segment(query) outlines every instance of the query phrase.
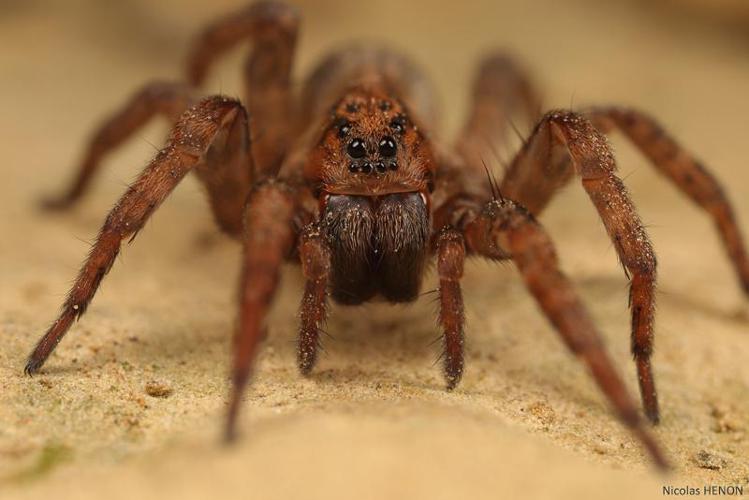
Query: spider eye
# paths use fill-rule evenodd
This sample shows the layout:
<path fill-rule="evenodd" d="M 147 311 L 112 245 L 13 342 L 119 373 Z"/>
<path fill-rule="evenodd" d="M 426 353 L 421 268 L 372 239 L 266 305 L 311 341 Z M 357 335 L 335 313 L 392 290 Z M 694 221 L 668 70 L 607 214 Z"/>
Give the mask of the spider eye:
<path fill-rule="evenodd" d="M 351 129 L 351 124 L 346 119 L 342 120 L 338 123 L 338 135 L 341 139 L 342 138 L 348 135 Z"/>
<path fill-rule="evenodd" d="M 396 133 L 402 133 L 405 128 L 405 119 L 401 114 L 392 120 L 390 124 L 391 129 Z"/>
<path fill-rule="evenodd" d="M 367 153 L 363 140 L 358 138 L 354 138 L 348 145 L 347 148 L 347 152 L 349 156 L 356 159 L 365 157 Z"/>
<path fill-rule="evenodd" d="M 391 157 L 395 156 L 397 147 L 395 140 L 391 137 L 387 136 L 380 141 L 378 146 L 380 155 L 384 157 Z"/>

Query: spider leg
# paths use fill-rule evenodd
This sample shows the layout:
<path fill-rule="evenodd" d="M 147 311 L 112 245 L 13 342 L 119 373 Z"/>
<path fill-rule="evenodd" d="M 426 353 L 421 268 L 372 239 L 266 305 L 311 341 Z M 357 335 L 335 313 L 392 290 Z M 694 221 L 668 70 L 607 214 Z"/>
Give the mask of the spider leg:
<path fill-rule="evenodd" d="M 93 297 L 101 281 L 113 264 L 125 238 L 133 239 L 152 214 L 190 170 L 199 163 L 211 146 L 216 136 L 224 129 L 236 127 L 235 122 L 240 122 L 246 135 L 246 114 L 238 101 L 216 96 L 205 99 L 184 113 L 173 129 L 167 144 L 155 157 L 121 198 L 107 216 L 94 245 L 63 305 L 60 315 L 37 344 L 27 361 L 25 372 L 31 374 L 38 371 L 76 319 L 82 316 Z"/>
<path fill-rule="evenodd" d="M 79 168 L 71 185 L 64 194 L 42 200 L 42 207 L 51 210 L 67 209 L 76 203 L 88 189 L 93 178 L 99 169 L 102 161 L 107 154 L 120 145 L 154 116 L 158 114 L 166 115 L 173 124 L 188 106 L 196 102 L 196 93 L 185 84 L 158 81 L 147 84 L 140 90 L 119 110 L 101 125 L 91 139 Z"/>
<path fill-rule="evenodd" d="M 305 227 L 300 237 L 299 252 L 303 273 L 306 279 L 306 284 L 301 306 L 301 322 L 297 354 L 299 369 L 304 374 L 310 373 L 316 360 L 319 343 L 319 333 L 326 320 L 328 286 L 331 270 L 331 252 L 316 222 Z"/>
<path fill-rule="evenodd" d="M 587 311 L 575 292 L 572 285 L 559 268 L 556 252 L 549 237 L 531 214 L 521 206 L 507 199 L 495 199 L 483 206 L 476 201 L 472 208 L 463 201 L 452 216 L 455 221 L 460 221 L 468 252 L 496 260 L 511 257 L 522 276 L 526 285 L 541 309 L 562 337 L 569 349 L 586 363 L 596 382 L 623 421 L 643 444 L 659 467 L 667 468 L 667 462 L 655 440 L 645 428 L 634 401 L 616 370 Z"/>
<path fill-rule="evenodd" d="M 210 67 L 217 58 L 239 43 L 249 39 L 254 45 L 245 65 L 244 74 L 246 89 L 245 104 L 253 121 L 253 129 L 257 134 L 253 139 L 252 149 L 259 176 L 257 180 L 276 174 L 289 144 L 292 123 L 293 105 L 290 83 L 290 76 L 299 23 L 298 13 L 292 6 L 271 1 L 260 1 L 232 14 L 225 16 L 207 27 L 195 41 L 187 61 L 187 79 L 192 84 L 198 86 L 204 81 Z"/>
<path fill-rule="evenodd" d="M 482 174 L 483 179 L 484 164 L 497 160 L 498 153 L 505 151 L 509 127 L 514 127 L 513 120 L 519 113 L 534 124 L 540 115 L 540 98 L 529 77 L 519 65 L 509 57 L 501 53 L 491 55 L 482 61 L 473 84 L 472 97 L 469 114 L 458 137 L 456 150 L 471 169 Z"/>
<path fill-rule="evenodd" d="M 254 166 L 250 152 L 249 127 L 246 114 L 242 113 L 241 117 L 219 131 L 210 147 L 206 152 L 203 161 L 196 166 L 194 172 L 206 189 L 215 222 L 226 233 L 234 237 L 240 237 L 244 226 L 243 214 L 248 194 L 255 179 Z"/>
<path fill-rule="evenodd" d="M 242 395 L 251 373 L 252 364 L 264 332 L 263 321 L 269 309 L 280 279 L 280 269 L 283 261 L 291 255 L 298 232 L 298 221 L 307 217 L 298 206 L 296 192 L 282 181 L 271 179 L 260 184 L 251 194 L 245 210 L 243 265 L 240 283 L 239 326 L 235 336 L 232 376 L 232 386 L 224 438 L 231 442 L 236 436 L 236 422 Z"/>
<path fill-rule="evenodd" d="M 577 173 L 599 214 L 628 277 L 631 276 L 630 293 L 630 305 L 632 312 L 632 350 L 636 363 L 641 394 L 646 415 L 654 424 L 659 421 L 658 400 L 650 361 L 653 349 L 653 329 L 655 308 L 656 258 L 650 241 L 623 183 L 616 175 L 616 163 L 611 149 L 604 135 L 582 116 L 572 112 L 558 111 L 549 113 L 543 118 L 514 160 L 501 185 L 501 190 L 504 195 L 526 206 L 536 215 L 542 210 L 556 191 Z"/>
<path fill-rule="evenodd" d="M 606 133 L 618 128 L 628 137 L 653 164 L 659 172 L 667 177 L 687 196 L 711 215 L 745 292 L 749 295 L 749 259 L 733 209 L 724 191 L 715 177 L 697 160 L 672 138 L 650 117 L 643 113 L 631 109 L 613 108 L 595 108 L 586 113 L 599 130 Z"/>
<path fill-rule="evenodd" d="M 440 307 L 439 322 L 442 327 L 444 339 L 443 368 L 448 390 L 455 388 L 462 377 L 464 362 L 464 337 L 463 333 L 464 321 L 463 301 L 460 283 L 463 273 L 463 268 L 465 257 L 465 248 L 463 234 L 449 226 L 445 226 L 437 235 L 435 245 L 437 257 L 437 267 L 439 282 L 439 301 Z"/>

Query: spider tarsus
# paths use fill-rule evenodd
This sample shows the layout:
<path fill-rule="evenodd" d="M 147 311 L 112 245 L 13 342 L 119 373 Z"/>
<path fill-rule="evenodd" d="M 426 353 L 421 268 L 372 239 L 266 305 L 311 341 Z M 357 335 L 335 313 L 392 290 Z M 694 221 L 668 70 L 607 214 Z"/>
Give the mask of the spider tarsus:
<path fill-rule="evenodd" d="M 297 350 L 297 362 L 300 373 L 304 376 L 306 376 L 310 374 L 316 362 L 317 356 L 317 351 L 320 346 L 318 338 L 318 330 L 311 331 L 303 331 L 300 335 L 299 344 Z"/>
<path fill-rule="evenodd" d="M 459 384 L 462 378 L 462 366 L 450 368 L 446 367 L 445 373 L 446 389 L 447 391 L 451 391 L 455 389 Z"/>
<path fill-rule="evenodd" d="M 317 329 L 309 330 L 304 329 L 300 334 L 297 350 L 297 364 L 300 372 L 304 377 L 310 374 L 316 362 L 318 349 L 321 348 L 319 341 L 319 332 Z"/>
<path fill-rule="evenodd" d="M 27 376 L 32 376 L 38 373 L 46 361 L 47 356 L 40 356 L 36 354 L 36 348 L 28 357 L 24 369 L 24 374 Z"/>
<path fill-rule="evenodd" d="M 234 425 L 227 425 L 224 431 L 222 438 L 222 443 L 227 447 L 235 445 L 238 439 L 238 434 Z"/>
<path fill-rule="evenodd" d="M 236 423 L 240 401 L 241 398 L 235 393 L 232 396 L 227 415 L 226 425 L 224 429 L 222 440 L 223 444 L 229 446 L 237 442 L 238 435 Z"/>
<path fill-rule="evenodd" d="M 665 473 L 670 472 L 672 468 L 671 464 L 666 458 L 663 452 L 654 439 L 648 432 L 641 428 L 637 429 L 636 433 L 648 451 L 660 472 Z"/>
<path fill-rule="evenodd" d="M 660 420 L 660 415 L 659 406 L 650 359 L 650 350 L 641 350 L 637 348 L 633 348 L 638 372 L 638 378 L 643 408 L 648 421 L 654 425 L 658 424 Z"/>
<path fill-rule="evenodd" d="M 38 209 L 47 212 L 61 212 L 70 209 L 74 204 L 75 200 L 68 196 L 45 196 L 38 200 L 37 205 Z"/>
<path fill-rule="evenodd" d="M 310 375 L 314 367 L 316 360 L 316 354 L 305 351 L 301 351 L 298 356 L 298 365 L 300 373 L 305 377 Z"/>
<path fill-rule="evenodd" d="M 36 360 L 29 358 L 24 368 L 24 374 L 30 377 L 34 375 L 38 372 L 42 365 L 42 363 Z"/>
<path fill-rule="evenodd" d="M 660 413 L 658 407 L 645 408 L 645 414 L 649 422 L 653 425 L 658 425 L 660 422 Z"/>

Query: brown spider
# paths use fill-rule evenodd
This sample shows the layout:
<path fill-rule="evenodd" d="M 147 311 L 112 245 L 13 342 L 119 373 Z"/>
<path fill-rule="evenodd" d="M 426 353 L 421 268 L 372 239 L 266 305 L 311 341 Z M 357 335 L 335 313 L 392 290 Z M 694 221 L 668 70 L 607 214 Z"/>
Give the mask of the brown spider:
<path fill-rule="evenodd" d="M 436 255 L 441 328 L 444 334 L 444 371 L 448 390 L 456 387 L 463 371 L 463 307 L 460 284 L 466 255 L 477 255 L 494 260 L 513 259 L 535 300 L 566 343 L 587 365 L 604 394 L 660 466 L 667 464 L 606 352 L 591 318 L 559 266 L 552 242 L 535 218 L 559 188 L 577 175 L 599 213 L 631 283 L 632 345 L 645 412 L 651 422 L 658 423 L 659 412 L 651 365 L 655 295 L 656 260 L 651 244 L 621 180 L 616 175 L 615 160 L 604 134 L 618 128 L 630 138 L 663 174 L 713 217 L 745 291 L 749 292 L 749 261 L 730 205 L 715 179 L 652 120 L 640 112 L 616 108 L 596 108 L 586 112 L 554 111 L 543 116 L 508 168 L 500 184 L 485 181 L 484 159 L 501 147 L 511 114 L 519 109 L 534 120 L 539 102 L 526 76 L 506 57 L 495 56 L 483 61 L 475 81 L 470 115 L 451 153 L 429 134 L 435 119 L 432 89 L 420 70 L 402 55 L 377 47 L 351 47 L 328 56 L 310 76 L 299 96 L 292 95 L 290 76 L 299 20 L 292 7 L 263 1 L 218 21 L 202 33 L 189 56 L 186 83 L 150 83 L 95 134 L 74 184 L 65 196 L 47 203 L 48 208 L 68 208 L 84 193 L 102 158 L 154 115 L 165 115 L 175 123 L 167 143 L 112 209 L 56 320 L 32 352 L 25 369 L 28 375 L 37 372 L 74 321 L 83 314 L 127 237 L 132 240 L 151 215 L 190 170 L 205 184 L 217 224 L 226 232 L 244 243 L 238 330 L 235 337 L 232 391 L 226 426 L 226 438 L 234 436 L 239 404 L 263 333 L 263 321 L 277 289 L 280 268 L 285 260 L 300 262 L 306 281 L 302 305 L 297 359 L 301 373 L 309 373 L 315 362 L 329 293 L 338 304 L 358 305 L 378 295 L 393 303 L 416 300 L 429 256 Z M 218 95 L 200 99 L 196 89 L 219 54 L 247 38 L 254 44 L 244 69 L 247 91 L 245 103 Z M 249 115 L 257 135 L 251 143 Z"/>

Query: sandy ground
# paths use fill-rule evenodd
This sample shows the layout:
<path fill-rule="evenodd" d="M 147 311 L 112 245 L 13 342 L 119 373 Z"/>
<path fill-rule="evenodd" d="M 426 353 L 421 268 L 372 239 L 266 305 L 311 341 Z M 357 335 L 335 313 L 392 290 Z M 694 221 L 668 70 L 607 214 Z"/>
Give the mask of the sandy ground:
<path fill-rule="evenodd" d="M 231 450 L 217 446 L 227 387 L 227 366 L 239 248 L 215 231 L 197 183 L 187 180 L 118 261 L 85 317 L 70 333 L 39 377 L 22 376 L 23 358 L 55 314 L 105 212 L 162 141 L 164 127 L 151 125 L 113 157 L 85 203 L 69 214 L 49 216 L 34 211 L 34 200 L 66 182 L 91 128 L 147 78 L 178 77 L 187 39 L 203 23 L 236 2 L 163 2 L 156 8 L 144 0 L 108 4 L 80 0 L 67 2 L 0 2 L 0 126 L 2 150 L 0 269 L 0 497 L 5 498 L 285 498 L 301 495 L 311 498 L 661 498 L 663 486 L 741 485 L 749 492 L 749 312 L 708 220 L 654 172 L 624 141 L 616 140 L 621 171 L 648 226 L 661 262 L 655 363 L 664 422 L 654 431 L 676 466 L 672 476 L 655 475 L 640 447 L 619 424 L 582 366 L 567 351 L 530 299 L 512 267 L 471 263 L 464 284 L 468 318 L 467 371 L 460 389 L 446 394 L 436 360 L 434 308 L 427 298 L 410 307 L 370 306 L 332 311 L 326 353 L 310 379 L 301 378 L 295 369 L 294 342 L 300 282 L 294 268 L 287 269 L 241 424 L 245 439 Z M 419 0 L 403 11 L 395 1 L 359 5 L 328 0 L 307 3 L 299 57 L 300 74 L 328 47 L 354 36 L 384 38 L 411 51 L 433 76 L 443 97 L 446 132 L 455 131 L 464 110 L 468 83 L 477 57 L 489 47 L 507 47 L 523 59 L 546 91 L 548 107 L 616 102 L 651 110 L 723 179 L 745 228 L 749 222 L 749 179 L 745 153 L 749 111 L 749 45 L 714 30 L 645 15 L 616 4 L 589 1 L 459 2 L 447 9 Z M 629 387 L 636 391 L 634 368 L 628 352 L 627 286 L 607 238 L 581 188 L 572 185 L 541 218 L 558 243 L 563 265 L 589 306 Z M 218 68 L 209 90 L 237 93 L 238 52 Z M 165 387 L 168 397 L 148 396 L 147 385 Z"/>

